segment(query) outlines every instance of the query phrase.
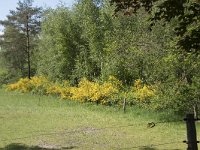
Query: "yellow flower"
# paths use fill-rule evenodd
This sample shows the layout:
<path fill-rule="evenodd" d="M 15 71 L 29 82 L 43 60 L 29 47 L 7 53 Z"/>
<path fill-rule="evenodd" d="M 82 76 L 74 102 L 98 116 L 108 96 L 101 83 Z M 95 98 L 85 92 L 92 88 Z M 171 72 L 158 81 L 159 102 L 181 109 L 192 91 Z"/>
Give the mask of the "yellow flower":
<path fill-rule="evenodd" d="M 142 81 L 139 79 L 135 81 L 133 89 L 133 93 L 136 99 L 140 101 L 144 101 L 147 100 L 152 97 L 155 96 L 156 89 L 151 86 L 145 85 L 147 84 L 142 85 Z"/>

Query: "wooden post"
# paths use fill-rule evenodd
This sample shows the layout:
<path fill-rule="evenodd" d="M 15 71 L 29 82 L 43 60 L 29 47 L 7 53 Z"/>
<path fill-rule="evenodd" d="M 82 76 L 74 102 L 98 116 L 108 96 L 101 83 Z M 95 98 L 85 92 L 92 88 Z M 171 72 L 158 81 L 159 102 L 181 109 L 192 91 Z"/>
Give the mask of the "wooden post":
<path fill-rule="evenodd" d="M 186 117 L 185 122 L 186 120 L 187 134 L 187 142 L 188 146 L 187 150 L 198 150 L 197 141 L 196 128 L 195 123 L 194 114 L 187 114 Z"/>
<path fill-rule="evenodd" d="M 193 107 L 194 114 L 194 118 L 197 119 L 198 119 L 198 107 L 196 103 Z"/>
<path fill-rule="evenodd" d="M 123 111 L 125 114 L 126 110 L 126 98 L 124 98 L 123 107 Z"/>

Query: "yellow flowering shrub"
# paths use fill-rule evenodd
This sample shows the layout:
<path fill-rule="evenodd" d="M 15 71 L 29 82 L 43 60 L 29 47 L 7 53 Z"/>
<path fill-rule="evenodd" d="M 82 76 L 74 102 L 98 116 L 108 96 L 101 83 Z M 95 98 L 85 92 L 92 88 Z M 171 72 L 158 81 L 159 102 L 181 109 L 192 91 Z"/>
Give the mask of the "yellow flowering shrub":
<path fill-rule="evenodd" d="M 104 82 L 103 84 L 102 84 L 95 82 L 90 81 L 85 78 L 84 78 L 79 82 L 78 87 L 71 87 L 70 91 L 72 96 L 70 97 L 74 100 L 78 100 L 84 102 L 84 101 L 88 101 L 100 103 L 105 104 L 108 102 L 108 99 L 111 99 L 115 94 L 119 92 L 119 90 L 111 83 Z"/>
<path fill-rule="evenodd" d="M 7 86 L 7 90 L 13 91 L 16 90 L 23 92 L 23 93 L 30 92 L 30 85 L 29 84 L 30 80 L 27 78 L 22 78 L 16 83 L 10 84 Z"/>
<path fill-rule="evenodd" d="M 108 81 L 108 82 L 112 84 L 112 86 L 114 86 L 116 88 L 122 88 L 122 81 L 118 80 L 117 78 L 113 76 L 109 76 Z"/>
<path fill-rule="evenodd" d="M 81 101 L 83 102 L 90 98 L 95 89 L 92 88 L 95 87 L 94 83 L 89 81 L 85 78 L 81 79 L 81 80 L 78 85 L 78 87 L 71 87 L 70 90 L 71 95 L 72 93 L 71 99 Z"/>
<path fill-rule="evenodd" d="M 145 103 L 149 103 L 151 98 L 155 96 L 156 88 L 142 83 L 142 81 L 138 79 L 134 82 L 134 86 L 130 89 L 129 87 L 125 89 L 126 88 L 122 88 L 122 82 L 113 76 L 110 76 L 107 81 L 104 81 L 103 83 L 95 81 L 90 81 L 85 78 L 81 79 L 77 87 L 70 86 L 70 85 L 69 81 L 64 81 L 57 83 L 49 81 L 48 78 L 35 76 L 30 79 L 26 78 L 21 79 L 17 82 L 12 84 L 7 85 L 7 89 L 12 91 L 16 90 L 20 91 L 24 93 L 29 92 L 40 94 L 54 95 L 58 96 L 63 99 L 73 100 L 83 102 L 93 102 L 102 104 L 106 105 L 111 104 L 117 104 L 123 103 L 123 99 L 126 99 L 128 104 L 132 105 L 136 103 L 140 104 Z"/>
<path fill-rule="evenodd" d="M 38 87 L 43 85 L 49 82 L 45 77 L 41 77 L 40 75 L 40 77 L 36 76 L 34 77 L 33 77 L 29 80 L 29 84 L 34 87 Z"/>
<path fill-rule="evenodd" d="M 143 87 L 142 80 L 139 79 L 135 80 L 133 89 L 134 88 L 135 89 L 141 89 Z"/>
<path fill-rule="evenodd" d="M 35 77 L 37 76 L 30 78 L 32 79 L 25 78 L 21 78 L 18 82 L 11 84 L 7 85 L 7 90 L 13 91 L 15 90 L 20 91 L 24 93 L 31 92 L 35 91 L 36 93 L 41 90 L 47 88 L 43 86 L 47 86 L 47 85 L 49 81 L 44 77 Z"/>
<path fill-rule="evenodd" d="M 150 98 L 153 98 L 151 97 L 155 96 L 156 89 L 152 86 L 149 86 L 145 84 L 142 84 L 142 82 L 139 78 L 138 80 L 136 80 L 132 89 L 134 97 L 141 102 L 148 102 Z"/>
<path fill-rule="evenodd" d="M 46 94 L 51 95 L 55 95 L 59 96 L 63 99 L 70 99 L 70 86 L 69 88 L 68 84 L 65 84 L 66 83 L 68 82 L 65 82 L 64 85 L 63 86 L 58 84 L 53 84 L 47 88 L 46 93 Z"/>
<path fill-rule="evenodd" d="M 84 102 L 88 101 L 89 102 L 94 102 L 103 104 L 107 104 L 112 101 L 115 100 L 116 95 L 119 94 L 122 84 L 119 80 L 112 76 L 110 76 L 107 82 L 102 83 L 90 81 L 85 78 L 84 78 L 79 82 L 78 87 L 74 87 L 70 86 L 69 81 L 64 81 L 61 83 L 56 83 L 50 82 L 47 78 L 43 77 L 39 77 L 35 76 L 30 79 L 27 78 L 21 79 L 17 82 L 13 84 L 9 84 L 7 87 L 8 90 L 17 90 L 23 92 L 29 92 L 43 94 L 51 95 L 55 95 L 60 97 L 63 99 L 75 100 L 77 101 Z"/>
<path fill-rule="evenodd" d="M 46 93 L 49 95 L 60 95 L 62 87 L 58 85 L 52 85 L 48 87 Z"/>

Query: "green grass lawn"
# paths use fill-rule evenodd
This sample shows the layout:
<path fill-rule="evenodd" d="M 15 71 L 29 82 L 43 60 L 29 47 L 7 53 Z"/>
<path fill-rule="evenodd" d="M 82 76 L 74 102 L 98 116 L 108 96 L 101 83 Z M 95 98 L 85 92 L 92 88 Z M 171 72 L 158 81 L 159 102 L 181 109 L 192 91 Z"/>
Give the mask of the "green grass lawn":
<path fill-rule="evenodd" d="M 173 150 L 186 149 L 187 145 L 181 142 L 186 139 L 186 131 L 184 122 L 170 123 L 160 123 L 152 128 L 147 128 L 147 124 L 152 121 L 157 122 L 161 114 L 150 113 L 134 108 L 129 108 L 126 114 L 124 114 L 121 109 L 117 108 L 103 106 L 99 106 L 91 104 L 82 104 L 74 102 L 61 100 L 56 98 L 44 96 L 39 96 L 28 94 L 22 94 L 14 92 L 5 92 L 4 90 L 0 90 L 0 150 L 18 150 L 29 149 L 34 150 L 47 149 L 78 149 L 89 150 L 93 149 L 98 150 L 109 149 L 128 149 L 151 150 Z M 200 126 L 198 124 L 198 132 Z"/>

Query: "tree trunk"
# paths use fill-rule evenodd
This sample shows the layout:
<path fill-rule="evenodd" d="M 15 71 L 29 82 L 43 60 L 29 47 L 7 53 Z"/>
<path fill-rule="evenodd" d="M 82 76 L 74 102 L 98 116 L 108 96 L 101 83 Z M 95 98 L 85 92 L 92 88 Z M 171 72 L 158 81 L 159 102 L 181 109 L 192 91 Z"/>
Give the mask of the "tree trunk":
<path fill-rule="evenodd" d="M 30 43 L 29 28 L 29 17 L 27 14 L 27 22 L 26 27 L 26 31 L 27 45 L 26 44 L 27 50 L 27 56 L 28 70 L 28 77 L 30 80 L 31 76 L 31 69 L 30 54 Z"/>

